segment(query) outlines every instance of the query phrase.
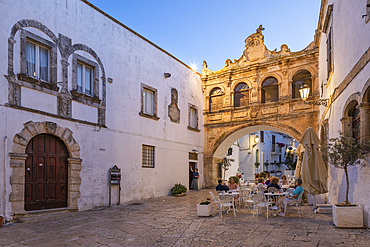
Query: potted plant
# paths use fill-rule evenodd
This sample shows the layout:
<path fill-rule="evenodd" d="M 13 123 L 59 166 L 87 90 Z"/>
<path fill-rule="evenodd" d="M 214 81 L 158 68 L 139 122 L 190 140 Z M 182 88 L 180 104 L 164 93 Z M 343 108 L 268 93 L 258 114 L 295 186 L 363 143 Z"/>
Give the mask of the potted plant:
<path fill-rule="evenodd" d="M 224 171 L 223 181 L 224 179 L 225 181 L 225 174 L 227 170 L 228 170 L 231 165 L 230 160 L 225 157 L 224 156 L 222 163 L 221 161 L 221 166 Z"/>
<path fill-rule="evenodd" d="M 187 190 L 186 186 L 185 186 L 180 183 L 178 183 L 174 185 L 171 189 L 171 194 L 175 196 L 180 196 L 184 195 L 184 194 Z"/>
<path fill-rule="evenodd" d="M 260 163 L 258 162 L 256 162 L 255 165 L 255 166 L 258 170 Z"/>
<path fill-rule="evenodd" d="M 197 203 L 197 215 L 200 216 L 208 216 L 212 215 L 212 205 L 209 198 L 206 199 L 208 200 L 199 203 L 198 205 Z"/>
<path fill-rule="evenodd" d="M 351 204 L 348 199 L 349 189 L 349 179 L 348 168 L 351 166 L 357 166 L 355 165 L 365 166 L 366 164 L 364 160 L 366 152 L 370 150 L 370 145 L 358 142 L 350 136 L 343 136 L 341 133 L 338 138 L 334 138 L 330 139 L 328 146 L 328 151 L 327 153 L 329 162 L 336 167 L 344 170 L 345 177 L 346 181 L 346 200 L 341 203 L 332 205 L 333 223 L 339 228 L 363 228 L 363 208 L 360 206 L 355 204 Z"/>

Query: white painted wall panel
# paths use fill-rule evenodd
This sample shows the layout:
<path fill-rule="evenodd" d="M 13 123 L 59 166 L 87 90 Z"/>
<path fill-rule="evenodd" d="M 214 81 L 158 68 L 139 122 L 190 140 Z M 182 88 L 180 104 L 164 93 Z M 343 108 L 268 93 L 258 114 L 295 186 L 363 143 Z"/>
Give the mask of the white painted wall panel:
<path fill-rule="evenodd" d="M 35 90 L 24 87 L 22 87 L 21 90 L 21 104 L 22 106 L 42 111 L 54 114 L 58 113 L 57 112 L 57 98 L 56 96 L 45 93 Z"/>

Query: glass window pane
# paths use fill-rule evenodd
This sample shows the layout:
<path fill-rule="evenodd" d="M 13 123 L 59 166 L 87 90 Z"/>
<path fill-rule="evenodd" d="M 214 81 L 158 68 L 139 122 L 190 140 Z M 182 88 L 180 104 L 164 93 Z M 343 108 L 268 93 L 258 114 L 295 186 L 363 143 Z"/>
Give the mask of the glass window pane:
<path fill-rule="evenodd" d="M 92 77 L 91 75 L 92 71 L 93 70 L 87 67 L 85 67 L 85 93 L 90 95 L 92 94 L 91 85 L 91 81 Z"/>
<path fill-rule="evenodd" d="M 152 91 L 146 90 L 144 88 L 143 99 L 143 109 L 144 113 L 151 114 L 149 115 L 154 115 L 154 93 Z"/>
<path fill-rule="evenodd" d="M 35 69 L 35 62 L 36 64 L 35 55 L 35 45 L 31 43 L 27 42 L 26 51 L 26 59 L 27 65 L 26 72 L 28 76 L 36 76 Z"/>
<path fill-rule="evenodd" d="M 77 90 L 81 92 L 82 92 L 82 79 L 83 77 L 82 66 L 81 64 L 77 64 Z"/>
<path fill-rule="evenodd" d="M 39 77 L 41 80 L 48 81 L 49 77 L 48 74 L 48 50 L 41 47 L 39 47 Z"/>

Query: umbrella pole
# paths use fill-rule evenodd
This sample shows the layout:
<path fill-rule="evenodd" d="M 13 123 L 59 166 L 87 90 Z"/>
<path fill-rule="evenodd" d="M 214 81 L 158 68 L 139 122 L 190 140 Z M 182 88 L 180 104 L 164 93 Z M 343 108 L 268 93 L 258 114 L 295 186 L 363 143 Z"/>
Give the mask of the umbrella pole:
<path fill-rule="evenodd" d="M 313 210 L 316 210 L 317 209 L 316 202 L 316 194 L 313 194 Z"/>

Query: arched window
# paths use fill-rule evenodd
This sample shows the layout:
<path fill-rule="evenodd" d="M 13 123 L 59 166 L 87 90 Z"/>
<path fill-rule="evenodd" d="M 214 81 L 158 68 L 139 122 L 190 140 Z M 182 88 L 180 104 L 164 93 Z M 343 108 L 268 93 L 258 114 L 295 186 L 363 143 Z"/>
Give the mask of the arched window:
<path fill-rule="evenodd" d="M 245 83 L 241 83 L 237 85 L 237 86 L 234 90 L 234 107 L 238 107 L 245 106 L 249 105 L 249 88 L 247 84 Z"/>
<path fill-rule="evenodd" d="M 292 81 L 293 79 L 292 86 L 292 97 L 293 99 L 298 98 L 300 98 L 300 94 L 298 90 L 306 83 L 306 84 L 310 89 L 309 96 L 312 96 L 312 92 L 313 90 L 312 85 L 312 81 L 311 74 L 309 71 L 305 70 L 300 70 L 293 76 Z"/>
<path fill-rule="evenodd" d="M 355 142 L 359 142 L 360 138 L 360 115 L 359 106 L 357 102 L 353 105 L 351 109 L 350 107 L 348 114 L 350 115 L 348 116 L 352 118 L 352 130 L 351 128 L 352 137 L 357 141 Z"/>
<path fill-rule="evenodd" d="M 277 79 L 273 77 L 269 77 L 262 82 L 261 97 L 261 103 L 275 102 L 279 100 L 278 83 Z"/>
<path fill-rule="evenodd" d="M 209 110 L 212 111 L 222 110 L 223 106 L 223 93 L 221 89 L 220 88 L 216 88 L 211 91 L 209 101 Z"/>
<path fill-rule="evenodd" d="M 341 119 L 342 123 L 343 129 L 342 129 L 344 136 L 351 137 L 353 137 L 358 143 L 360 140 L 360 116 L 359 105 L 357 101 L 353 100 L 347 105 L 346 109 L 344 113 L 344 117 Z"/>

